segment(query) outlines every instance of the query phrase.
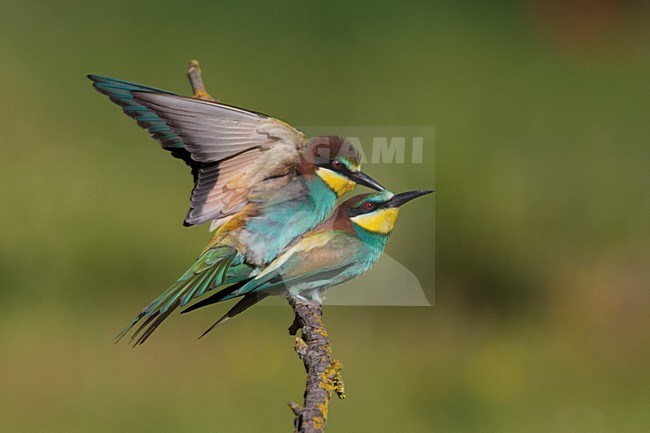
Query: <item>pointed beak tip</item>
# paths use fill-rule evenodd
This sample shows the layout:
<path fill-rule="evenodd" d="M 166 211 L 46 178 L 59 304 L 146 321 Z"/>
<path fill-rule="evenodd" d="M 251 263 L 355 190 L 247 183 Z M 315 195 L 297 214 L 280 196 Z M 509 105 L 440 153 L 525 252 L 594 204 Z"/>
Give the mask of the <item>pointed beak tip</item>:
<path fill-rule="evenodd" d="M 426 195 L 430 194 L 435 192 L 435 190 L 416 190 L 414 191 L 407 192 L 402 194 L 409 198 L 409 200 Z"/>
<path fill-rule="evenodd" d="M 387 189 L 378 182 L 363 172 L 359 171 L 353 174 L 355 175 L 352 178 L 356 183 L 378 191 L 383 191 Z"/>
<path fill-rule="evenodd" d="M 434 192 L 434 190 L 417 190 L 413 191 L 409 191 L 395 195 L 391 201 L 393 207 L 398 207 L 414 199 Z"/>

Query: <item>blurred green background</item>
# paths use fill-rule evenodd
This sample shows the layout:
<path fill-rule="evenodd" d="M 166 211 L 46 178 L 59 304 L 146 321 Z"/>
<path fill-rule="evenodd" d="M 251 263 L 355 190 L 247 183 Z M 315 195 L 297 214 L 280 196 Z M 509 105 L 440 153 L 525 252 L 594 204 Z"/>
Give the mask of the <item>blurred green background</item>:
<path fill-rule="evenodd" d="M 332 402 L 328 432 L 646 432 L 650 423 L 650 236 L 649 9 L 643 1 L 606 1 L 396 2 L 327 2 L 13 1 L 0 3 L 1 100 L 0 225 L 0 432 L 291 432 L 291 414 L 285 402 L 301 399 L 305 376 L 286 330 L 292 319 L 289 308 L 255 308 L 198 343 L 196 338 L 226 306 L 170 319 L 144 347 L 113 346 L 113 337 L 135 313 L 185 270 L 209 238 L 205 228 L 182 228 L 191 181 L 185 167 L 164 152 L 110 102 L 91 88 L 87 72 L 112 76 L 188 94 L 185 67 L 190 58 L 200 58 L 208 89 L 223 101 L 271 114 L 295 125 L 430 125 L 436 127 L 436 156 L 426 149 L 424 165 L 366 165 L 366 170 L 395 190 L 429 187 L 435 165 L 437 194 L 404 210 L 387 252 L 415 272 L 425 289 L 434 307 L 330 307 L 324 316 L 338 357 L 343 361 L 348 400 Z"/>

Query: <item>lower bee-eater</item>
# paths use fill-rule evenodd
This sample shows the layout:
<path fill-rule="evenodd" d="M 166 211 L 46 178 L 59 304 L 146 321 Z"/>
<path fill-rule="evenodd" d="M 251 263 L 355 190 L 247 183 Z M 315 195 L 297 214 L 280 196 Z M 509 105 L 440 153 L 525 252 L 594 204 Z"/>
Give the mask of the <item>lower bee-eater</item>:
<path fill-rule="evenodd" d="M 264 269 L 249 281 L 235 288 L 226 288 L 191 306 L 185 312 L 221 301 L 238 297 L 244 297 L 205 333 L 270 295 L 284 295 L 290 299 L 297 298 L 307 299 L 313 302 L 321 303 L 326 289 L 365 274 L 379 259 L 392 232 L 399 212 L 399 207 L 409 201 L 434 191 L 414 191 L 394 194 L 386 190 L 378 193 L 363 194 L 352 197 L 337 207 L 330 217 L 289 245 Z"/>
<path fill-rule="evenodd" d="M 142 332 L 135 344 L 143 343 L 173 310 L 217 287 L 249 279 L 271 262 L 286 245 L 324 220 L 335 205 L 337 198 L 360 184 L 381 191 L 384 187 L 360 171 L 360 154 L 349 142 L 333 135 L 309 138 L 284 122 L 262 114 L 219 103 L 189 98 L 154 88 L 105 77 L 89 75 L 97 91 L 107 95 L 175 157 L 181 159 L 191 167 L 194 178 L 194 186 L 190 199 L 190 209 L 184 221 L 184 225 L 197 225 L 210 221 L 214 236 L 193 265 L 168 289 L 143 309 L 118 337 L 122 337 L 140 320 L 144 321 L 135 334 Z"/>

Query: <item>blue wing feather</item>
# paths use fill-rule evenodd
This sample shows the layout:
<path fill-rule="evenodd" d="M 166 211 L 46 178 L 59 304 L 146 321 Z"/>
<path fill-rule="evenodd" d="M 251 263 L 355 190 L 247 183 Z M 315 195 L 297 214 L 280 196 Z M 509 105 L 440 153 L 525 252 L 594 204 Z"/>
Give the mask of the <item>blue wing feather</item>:
<path fill-rule="evenodd" d="M 124 113 L 136 120 L 139 126 L 148 130 L 153 137 L 160 142 L 163 148 L 171 152 L 173 156 L 183 160 L 194 169 L 199 165 L 191 157 L 182 140 L 156 112 L 137 101 L 133 92 L 175 95 L 174 93 L 152 87 L 103 76 L 95 75 L 88 75 L 89 79 L 93 81 L 94 88 L 101 93 L 107 95 L 113 102 L 122 107 Z"/>

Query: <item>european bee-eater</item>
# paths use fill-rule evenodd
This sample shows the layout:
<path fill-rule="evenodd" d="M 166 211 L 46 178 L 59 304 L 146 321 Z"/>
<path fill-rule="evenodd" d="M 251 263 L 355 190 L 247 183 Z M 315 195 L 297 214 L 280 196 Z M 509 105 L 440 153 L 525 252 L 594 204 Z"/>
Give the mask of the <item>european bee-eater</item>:
<path fill-rule="evenodd" d="M 335 205 L 337 198 L 360 184 L 381 191 L 384 187 L 360 171 L 360 154 L 350 143 L 334 136 L 316 137 L 308 140 L 303 134 L 284 122 L 262 114 L 219 103 L 189 98 L 154 88 L 90 74 L 94 87 L 117 104 L 168 151 L 191 167 L 194 180 L 189 209 L 184 225 L 198 225 L 210 221 L 214 236 L 193 265 L 169 288 L 139 313 L 117 338 L 122 338 L 139 320 L 145 320 L 136 333 L 146 329 L 135 343 L 142 344 L 172 311 L 216 287 L 249 279 L 271 262 L 286 245 L 324 220 Z"/>
<path fill-rule="evenodd" d="M 330 217 L 308 232 L 288 245 L 269 265 L 250 280 L 224 289 L 197 303 L 188 308 L 184 312 L 225 300 L 243 296 L 241 300 L 206 332 L 270 295 L 283 295 L 289 298 L 304 298 L 321 304 L 324 291 L 328 288 L 365 274 L 379 259 L 392 232 L 397 218 L 400 206 L 413 199 L 434 191 L 414 191 L 395 194 L 385 190 L 379 193 L 363 194 L 352 197 L 337 207 Z"/>

